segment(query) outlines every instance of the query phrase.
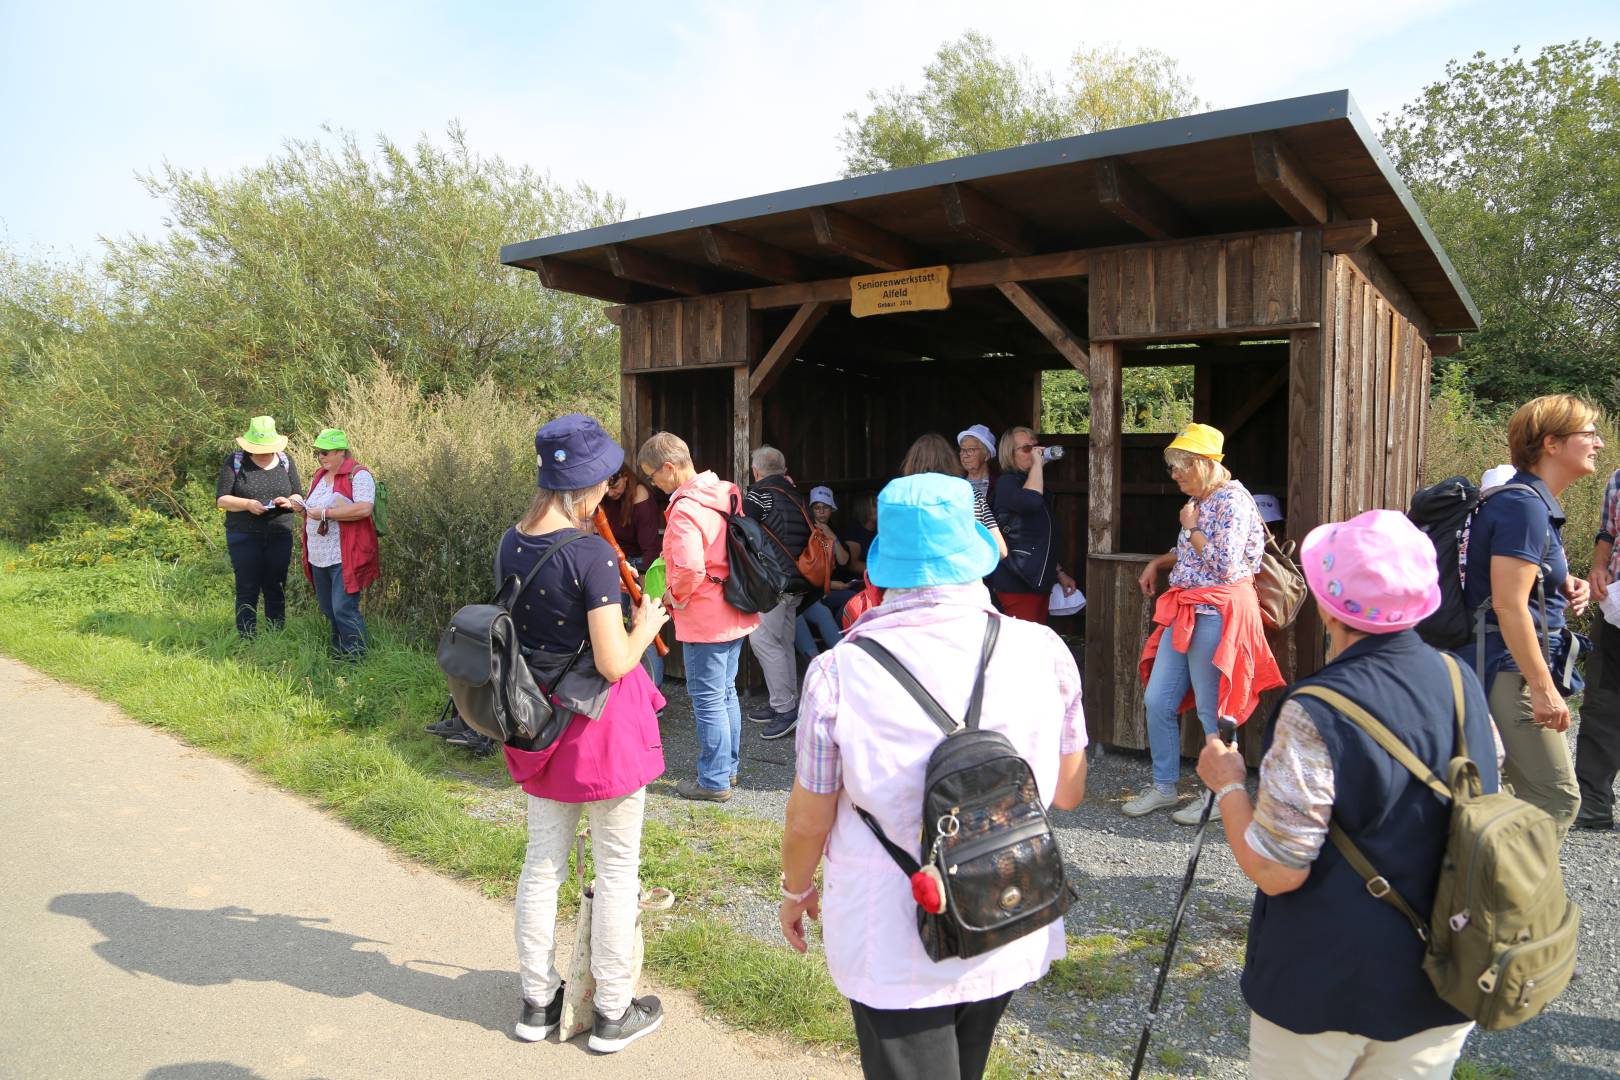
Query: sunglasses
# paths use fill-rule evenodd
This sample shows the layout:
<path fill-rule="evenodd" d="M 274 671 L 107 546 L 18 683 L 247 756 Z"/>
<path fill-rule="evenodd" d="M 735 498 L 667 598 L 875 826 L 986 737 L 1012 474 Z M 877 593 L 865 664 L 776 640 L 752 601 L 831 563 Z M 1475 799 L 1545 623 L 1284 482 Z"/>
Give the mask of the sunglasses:
<path fill-rule="evenodd" d="M 1036 444 L 1032 443 L 1025 444 L 1019 444 L 1014 447 L 1015 452 L 1019 453 L 1032 451 Z"/>

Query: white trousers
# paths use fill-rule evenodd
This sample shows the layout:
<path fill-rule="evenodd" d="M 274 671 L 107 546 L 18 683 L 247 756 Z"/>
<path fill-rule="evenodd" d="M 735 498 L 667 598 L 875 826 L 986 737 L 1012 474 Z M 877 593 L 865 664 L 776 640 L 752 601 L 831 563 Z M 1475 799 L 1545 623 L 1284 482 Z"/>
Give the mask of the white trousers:
<path fill-rule="evenodd" d="M 1466 1040 L 1474 1027 L 1474 1022 L 1428 1029 L 1400 1040 L 1384 1042 L 1342 1032 L 1327 1032 L 1309 1035 L 1296 1034 L 1251 1012 L 1250 1053 L 1250 1078 L 1258 1080 L 1449 1080 Z"/>
<path fill-rule="evenodd" d="M 645 805 L 645 788 L 620 798 L 577 805 L 528 796 L 528 840 L 526 857 L 517 888 L 515 933 L 523 997 L 542 1006 L 550 1002 L 563 980 L 555 965 L 555 930 L 558 890 L 568 871 L 568 858 L 582 810 L 589 815 L 595 882 L 591 927 L 591 970 L 596 982 L 595 1009 L 612 1018 L 624 1013 L 633 995 L 632 966 L 635 926 L 640 900 L 639 853 Z"/>
<path fill-rule="evenodd" d="M 798 596 L 793 596 L 786 599 L 771 611 L 761 614 L 759 624 L 749 635 L 749 642 L 762 671 L 767 687 L 769 704 L 774 711 L 783 712 L 793 707 L 797 700 L 797 664 L 794 642 Z"/>

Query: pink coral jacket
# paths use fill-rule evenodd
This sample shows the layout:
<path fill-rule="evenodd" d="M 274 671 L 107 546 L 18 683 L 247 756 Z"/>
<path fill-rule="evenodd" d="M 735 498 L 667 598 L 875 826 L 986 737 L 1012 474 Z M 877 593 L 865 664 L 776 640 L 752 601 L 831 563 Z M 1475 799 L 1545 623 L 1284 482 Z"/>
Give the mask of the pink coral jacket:
<path fill-rule="evenodd" d="M 662 548 L 667 584 L 664 602 L 673 615 L 677 641 L 695 643 L 716 643 L 732 641 L 748 635 L 759 623 L 758 615 L 742 613 L 725 601 L 721 582 L 729 575 L 725 516 L 735 498 L 741 506 L 741 494 L 736 485 L 719 479 L 713 471 L 705 471 L 694 476 L 671 494 Z"/>
<path fill-rule="evenodd" d="M 1254 585 L 1251 578 L 1234 584 L 1191 588 L 1170 588 L 1157 599 L 1153 616 L 1155 625 L 1145 644 L 1138 669 L 1145 687 L 1166 629 L 1172 633 L 1171 646 L 1184 654 L 1189 647 L 1199 603 L 1218 607 L 1223 618 L 1222 632 L 1213 657 L 1214 666 L 1220 671 L 1218 715 L 1242 723 L 1251 715 L 1262 692 L 1285 684 L 1266 640 Z M 1194 696 L 1190 688 L 1181 705 L 1182 712 L 1193 707 Z"/>

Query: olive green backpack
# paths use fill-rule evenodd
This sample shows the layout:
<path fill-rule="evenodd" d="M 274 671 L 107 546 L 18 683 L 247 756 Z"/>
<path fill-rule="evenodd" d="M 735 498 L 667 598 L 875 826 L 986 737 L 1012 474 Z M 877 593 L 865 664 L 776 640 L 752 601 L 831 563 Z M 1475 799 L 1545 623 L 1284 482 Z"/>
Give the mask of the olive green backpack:
<path fill-rule="evenodd" d="M 1566 897 L 1559 859 L 1561 836 L 1553 818 L 1505 789 L 1483 795 L 1477 766 L 1468 755 L 1464 728 L 1465 702 L 1460 668 L 1452 657 L 1442 652 L 1453 685 L 1458 747 L 1448 766 L 1448 783 L 1442 783 L 1408 747 L 1362 707 L 1335 691 L 1308 685 L 1293 692 L 1325 701 L 1364 731 L 1420 781 L 1452 804 L 1451 819 L 1431 917 L 1427 925 L 1377 871 L 1335 820 L 1330 826 L 1330 840 L 1366 883 L 1368 893 L 1398 909 L 1427 947 L 1423 966 L 1439 997 L 1490 1031 L 1510 1028 L 1534 1017 L 1562 992 L 1573 976 L 1581 910 Z"/>

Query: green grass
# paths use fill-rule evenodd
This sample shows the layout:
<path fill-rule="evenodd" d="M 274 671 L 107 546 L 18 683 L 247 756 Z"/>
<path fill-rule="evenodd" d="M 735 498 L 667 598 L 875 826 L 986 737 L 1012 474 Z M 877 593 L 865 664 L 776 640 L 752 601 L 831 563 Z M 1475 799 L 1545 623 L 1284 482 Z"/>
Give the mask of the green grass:
<path fill-rule="evenodd" d="M 1505 1065 L 1487 1065 L 1461 1060 L 1456 1065 L 1452 1074 L 1453 1080 L 1514 1080 L 1518 1073 L 1512 1068 Z"/>
<path fill-rule="evenodd" d="M 1068 935 L 1067 956 L 1053 964 L 1043 985 L 1067 993 L 1075 993 L 1085 1000 L 1098 1000 L 1128 992 L 1133 987 L 1141 956 L 1162 949 L 1168 933 L 1160 928 L 1141 928 L 1125 934 L 1101 933 L 1083 937 Z"/>

